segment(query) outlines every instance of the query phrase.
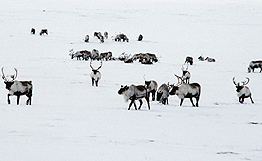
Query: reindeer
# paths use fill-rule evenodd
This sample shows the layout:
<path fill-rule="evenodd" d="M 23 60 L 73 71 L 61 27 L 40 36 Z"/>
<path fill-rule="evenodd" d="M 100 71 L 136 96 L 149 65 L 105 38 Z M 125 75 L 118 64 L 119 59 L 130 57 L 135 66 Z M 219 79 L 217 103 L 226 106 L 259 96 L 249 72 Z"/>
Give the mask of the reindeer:
<path fill-rule="evenodd" d="M 150 93 L 152 93 L 152 101 L 155 101 L 155 94 L 157 90 L 158 86 L 157 82 L 153 80 L 148 81 L 145 79 L 145 75 L 142 77 L 144 77 L 145 83 L 145 88 L 147 89 L 148 97 L 150 97 Z"/>
<path fill-rule="evenodd" d="M 104 60 L 105 59 L 107 61 L 111 59 L 112 57 L 112 52 L 110 51 L 108 52 L 100 53 L 100 57 L 99 58 L 100 60 Z"/>
<path fill-rule="evenodd" d="M 178 79 L 178 83 L 175 85 L 171 85 L 172 87 L 170 92 L 168 93 L 171 95 L 177 95 L 181 100 L 180 105 L 181 107 L 184 99 L 185 98 L 190 98 L 190 100 L 192 104 L 192 106 L 197 107 L 198 107 L 198 104 L 200 96 L 201 90 L 201 86 L 197 83 L 191 83 L 189 84 L 183 83 L 182 77 L 180 77 L 175 74 L 175 75 Z M 197 98 L 196 99 L 196 106 L 193 102 L 193 97 Z"/>
<path fill-rule="evenodd" d="M 202 55 L 198 57 L 199 62 L 200 61 L 204 61 L 205 60 L 203 56 Z"/>
<path fill-rule="evenodd" d="M 87 43 L 89 43 L 89 35 L 86 35 L 84 41 Z"/>
<path fill-rule="evenodd" d="M 143 39 L 143 35 L 141 33 L 138 37 L 138 41 L 142 41 Z"/>
<path fill-rule="evenodd" d="M 127 85 L 125 86 L 121 85 L 121 87 L 118 92 L 119 95 L 123 95 L 124 97 L 125 102 L 128 102 L 128 100 L 132 100 L 131 101 L 128 108 L 129 111 L 131 107 L 133 103 L 136 111 L 137 110 L 136 103 L 135 105 L 135 100 L 139 100 L 140 104 L 138 109 L 141 109 L 141 107 L 143 103 L 142 98 L 145 98 L 147 102 L 148 108 L 150 110 L 149 98 L 148 96 L 147 89 L 142 85 L 138 85 L 136 86 L 132 84 L 133 85 L 127 86 Z"/>
<path fill-rule="evenodd" d="M 233 83 L 235 84 L 236 88 L 237 95 L 239 98 L 239 102 L 242 103 L 244 102 L 244 99 L 249 97 L 252 103 L 254 103 L 254 102 L 251 96 L 251 92 L 249 88 L 246 86 L 244 85 L 247 85 L 249 83 L 250 79 L 247 77 L 246 76 L 247 81 L 243 81 L 241 82 L 242 84 L 241 86 L 239 81 L 237 84 L 235 81 L 235 77 L 233 77 Z"/>
<path fill-rule="evenodd" d="M 101 78 L 101 74 L 98 70 L 102 67 L 102 60 L 100 66 L 96 69 L 95 70 L 92 66 L 92 61 L 90 61 L 90 66 L 92 70 L 91 74 L 90 75 L 92 81 L 92 85 L 93 87 L 95 82 L 97 88 L 98 86 L 98 82 Z"/>
<path fill-rule="evenodd" d="M 262 61 L 260 60 L 256 61 L 251 61 L 248 68 L 248 73 L 252 72 L 250 71 L 254 72 L 255 68 L 260 68 L 260 74 L 262 71 Z"/>
<path fill-rule="evenodd" d="M 168 85 L 164 83 L 165 84 L 162 84 L 159 88 L 157 92 L 157 96 L 156 100 L 160 102 L 165 105 L 167 103 L 168 105 L 169 90 L 169 89 Z"/>
<path fill-rule="evenodd" d="M 100 41 L 100 43 L 104 43 L 104 38 L 102 34 L 100 33 L 102 32 L 94 32 L 94 37 L 97 37 Z"/>
<path fill-rule="evenodd" d="M 120 42 L 122 39 L 124 43 L 125 41 L 129 42 L 129 40 L 126 35 L 121 33 L 121 34 L 116 35 L 115 40 L 116 41 Z"/>
<path fill-rule="evenodd" d="M 45 34 L 48 35 L 48 33 L 47 29 L 41 29 L 40 34 L 40 36 Z"/>
<path fill-rule="evenodd" d="M 17 81 L 15 80 L 17 76 L 17 69 L 15 68 L 14 67 L 15 73 L 14 75 L 11 75 L 11 80 L 8 80 L 5 75 L 4 72 L 4 67 L 1 68 L 2 73 L 2 77 L 4 80 L 5 85 L 6 83 L 6 88 L 9 92 L 7 96 L 7 101 L 9 105 L 11 103 L 10 98 L 10 96 L 14 96 L 13 95 L 17 96 L 17 105 L 19 105 L 20 96 L 22 95 L 26 95 L 28 98 L 27 102 L 26 100 L 26 105 L 31 105 L 32 95 L 32 90 L 33 86 L 32 85 L 32 81 Z"/>
<path fill-rule="evenodd" d="M 185 83 L 189 84 L 189 80 L 191 76 L 190 72 L 188 70 L 188 63 L 186 69 L 185 68 L 182 64 L 182 66 L 181 71 L 182 69 L 182 77 L 183 83 L 185 80 Z"/>
<path fill-rule="evenodd" d="M 215 62 L 215 59 L 213 58 L 206 57 L 206 59 L 205 60 L 209 62 Z"/>
<path fill-rule="evenodd" d="M 107 40 L 108 38 L 108 32 L 106 30 L 104 33 L 104 36 Z"/>
<path fill-rule="evenodd" d="M 33 34 L 35 34 L 35 29 L 33 28 L 31 28 L 31 34 L 35 35 Z"/>
<path fill-rule="evenodd" d="M 193 65 L 193 57 L 187 56 L 185 62 L 186 63 L 190 63 L 188 64 Z"/>
<path fill-rule="evenodd" d="M 98 50 L 97 49 L 93 49 L 91 55 L 91 59 L 93 60 L 97 60 L 95 59 L 99 60 L 99 55 L 100 55 Z"/>

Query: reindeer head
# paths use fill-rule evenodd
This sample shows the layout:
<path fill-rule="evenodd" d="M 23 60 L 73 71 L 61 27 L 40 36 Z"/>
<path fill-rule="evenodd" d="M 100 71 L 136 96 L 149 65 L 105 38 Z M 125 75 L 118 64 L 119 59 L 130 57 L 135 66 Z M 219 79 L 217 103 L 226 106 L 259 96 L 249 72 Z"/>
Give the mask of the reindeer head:
<path fill-rule="evenodd" d="M 128 90 L 129 88 L 127 85 L 123 86 L 122 84 L 121 87 L 118 92 L 119 96 L 120 95 L 124 94 L 122 93 Z"/>
<path fill-rule="evenodd" d="M 90 61 L 90 66 L 92 70 L 94 73 L 95 75 L 102 66 L 102 60 L 100 66 L 96 69 L 95 70 L 92 66 L 92 61 Z"/>
<path fill-rule="evenodd" d="M 15 78 L 16 80 L 17 74 L 17 69 L 15 68 L 14 67 L 15 73 L 14 75 L 9 75 L 11 76 L 6 77 L 4 73 L 4 67 L 1 68 L 2 74 L 2 79 L 4 79 L 4 83 L 6 84 L 6 89 L 10 90 L 11 87 L 14 82 Z"/>
<path fill-rule="evenodd" d="M 247 76 L 246 78 L 247 80 L 246 81 L 242 81 L 240 84 L 240 82 L 236 83 L 235 78 L 234 76 L 233 79 L 233 83 L 234 83 L 236 87 L 236 91 L 238 92 L 242 91 L 240 90 L 243 89 L 245 85 L 247 85 L 249 82 L 250 80 Z M 241 83 L 242 83 L 242 84 L 241 85 Z"/>
<path fill-rule="evenodd" d="M 175 85 L 170 85 L 171 87 L 171 91 L 168 93 L 171 95 L 175 95 L 176 93 L 176 92 L 181 84 L 183 84 L 183 82 L 182 77 L 178 76 L 179 75 L 174 74 L 178 79 L 178 83 Z"/>

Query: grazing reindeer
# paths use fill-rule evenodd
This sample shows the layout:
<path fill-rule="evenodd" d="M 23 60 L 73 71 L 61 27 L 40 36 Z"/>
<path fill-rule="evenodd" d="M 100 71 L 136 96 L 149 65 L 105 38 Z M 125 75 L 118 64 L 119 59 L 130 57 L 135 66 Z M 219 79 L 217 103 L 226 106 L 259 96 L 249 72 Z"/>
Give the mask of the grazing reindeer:
<path fill-rule="evenodd" d="M 178 83 L 176 85 L 172 85 L 171 91 L 168 93 L 171 95 L 176 95 L 181 99 L 180 106 L 182 105 L 184 98 L 190 98 L 192 105 L 193 106 L 195 107 L 195 105 L 192 98 L 195 97 L 196 99 L 196 105 L 198 108 L 198 104 L 200 96 L 201 90 L 201 86 L 197 83 L 191 83 L 189 84 L 183 83 L 182 79 L 183 78 L 176 75 L 175 75 L 178 79 Z M 179 81 L 180 80 L 182 81 Z"/>
<path fill-rule="evenodd" d="M 236 89 L 237 95 L 239 98 L 239 102 L 242 103 L 244 102 L 244 99 L 249 97 L 252 103 L 254 103 L 254 102 L 251 96 L 251 92 L 249 88 L 246 86 L 244 85 L 247 85 L 249 83 L 250 79 L 247 77 L 246 76 L 247 81 L 242 81 L 242 85 L 240 85 L 240 82 L 236 83 L 235 81 L 235 77 L 233 77 L 233 82 L 236 86 Z"/>
<path fill-rule="evenodd" d="M 182 64 L 182 69 L 181 67 L 182 71 L 182 77 L 183 83 L 185 80 L 185 83 L 189 84 L 189 80 L 191 76 L 190 72 L 188 70 L 188 64 L 187 64 L 186 70 Z"/>
<path fill-rule="evenodd" d="M 185 62 L 186 63 L 190 63 L 188 64 L 193 65 L 193 57 L 187 56 Z"/>
<path fill-rule="evenodd" d="M 41 29 L 40 34 L 40 36 L 44 34 L 48 35 L 48 33 L 47 29 Z"/>
<path fill-rule="evenodd" d="M 248 68 L 248 73 L 252 72 L 250 71 L 254 72 L 255 68 L 260 68 L 260 74 L 262 71 L 262 61 L 260 60 L 256 61 L 251 61 Z"/>
<path fill-rule="evenodd" d="M 92 70 L 92 71 L 90 75 L 90 76 L 92 80 L 92 86 L 94 86 L 94 82 L 98 88 L 98 82 L 101 78 L 101 74 L 98 70 L 102 67 L 102 60 L 100 66 L 96 69 L 95 70 L 92 66 L 92 61 L 90 61 L 90 66 Z"/>
<path fill-rule="evenodd" d="M 148 96 L 149 98 L 151 92 L 152 94 L 152 101 L 155 101 L 155 94 L 157 90 L 158 86 L 157 82 L 153 80 L 148 81 L 145 79 L 145 75 L 144 74 L 145 86 L 146 90 L 147 89 Z"/>
<path fill-rule="evenodd" d="M 166 104 L 168 104 L 169 90 L 168 85 L 164 83 L 165 84 L 162 84 L 159 88 L 157 92 L 157 96 L 156 100 L 160 102 L 165 105 Z"/>
<path fill-rule="evenodd" d="M 127 100 L 131 100 L 131 102 L 130 102 L 128 110 L 130 110 L 130 109 L 132 105 L 133 103 L 136 111 L 137 110 L 136 103 L 135 105 L 135 100 L 139 100 L 140 104 L 139 108 L 137 109 L 140 109 L 143 103 L 142 98 L 145 98 L 147 102 L 149 111 L 150 109 L 149 99 L 146 88 L 142 85 L 138 85 L 136 86 L 132 84 L 133 85 L 127 86 L 127 85 L 125 86 L 121 85 L 121 87 L 118 92 L 119 95 L 123 95 L 126 103 L 127 102 L 129 101 Z"/>
<path fill-rule="evenodd" d="M 206 57 L 206 59 L 205 60 L 209 62 L 215 62 L 215 59 L 213 58 Z"/>
<path fill-rule="evenodd" d="M 15 68 L 14 67 L 15 73 L 16 74 L 11 76 L 11 80 L 8 80 L 4 74 L 4 70 L 3 72 L 4 67 L 1 68 L 2 73 L 2 77 L 4 80 L 5 85 L 6 83 L 6 89 L 10 91 L 9 92 L 7 96 L 8 97 L 7 101 L 9 105 L 11 103 L 9 97 L 14 95 L 17 96 L 17 105 L 19 105 L 20 96 L 22 95 L 26 95 L 28 98 L 27 102 L 26 100 L 26 105 L 31 105 L 32 91 L 32 81 L 17 81 L 15 80 L 17 76 L 17 69 Z"/>

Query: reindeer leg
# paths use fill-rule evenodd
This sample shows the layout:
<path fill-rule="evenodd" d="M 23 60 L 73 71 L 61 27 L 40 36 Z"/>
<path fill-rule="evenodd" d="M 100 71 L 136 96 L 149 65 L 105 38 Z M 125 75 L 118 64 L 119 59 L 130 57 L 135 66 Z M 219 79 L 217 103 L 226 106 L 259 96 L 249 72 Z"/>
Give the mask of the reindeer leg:
<path fill-rule="evenodd" d="M 250 94 L 250 96 L 251 102 L 254 103 L 253 99 L 252 98 Z"/>
<path fill-rule="evenodd" d="M 196 97 L 196 107 L 200 107 L 198 106 L 199 98 L 200 97 Z"/>
<path fill-rule="evenodd" d="M 130 110 L 131 107 L 135 100 L 132 98 L 130 103 L 129 106 L 128 110 Z M 136 110 L 137 110 L 136 107 L 136 105 L 134 105 Z"/>
<path fill-rule="evenodd" d="M 182 105 L 184 98 L 181 98 L 180 106 L 182 106 Z"/>
<path fill-rule="evenodd" d="M 140 99 L 139 98 L 140 105 L 138 109 L 140 110 L 143 103 L 144 102 Z"/>
<path fill-rule="evenodd" d="M 12 103 L 10 101 L 10 94 L 7 95 L 7 100 L 8 104 Z"/>
<path fill-rule="evenodd" d="M 95 79 L 93 77 L 92 79 L 92 86 L 94 86 L 94 83 Z"/>
<path fill-rule="evenodd" d="M 97 88 L 98 86 L 98 81 L 99 80 L 95 81 Z"/>
<path fill-rule="evenodd" d="M 17 105 L 19 105 L 20 95 L 17 95 Z"/>
<path fill-rule="evenodd" d="M 194 105 L 193 100 L 191 96 L 190 100 L 192 104 L 193 107 L 195 107 L 195 103 Z"/>
<path fill-rule="evenodd" d="M 155 95 L 156 91 L 154 89 L 152 92 L 152 101 L 155 101 Z"/>

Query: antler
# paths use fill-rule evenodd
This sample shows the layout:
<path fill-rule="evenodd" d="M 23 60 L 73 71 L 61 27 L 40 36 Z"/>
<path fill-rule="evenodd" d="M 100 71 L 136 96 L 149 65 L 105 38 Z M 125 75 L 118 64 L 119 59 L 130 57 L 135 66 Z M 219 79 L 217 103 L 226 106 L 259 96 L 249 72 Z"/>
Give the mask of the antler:
<path fill-rule="evenodd" d="M 96 69 L 99 70 L 102 66 L 102 61 L 99 63 L 101 63 L 99 67 Z"/>
<path fill-rule="evenodd" d="M 250 79 L 247 77 L 246 76 L 247 81 L 243 81 L 243 83 L 242 81 L 243 85 L 247 85 L 249 83 Z"/>
<path fill-rule="evenodd" d="M 3 69 L 4 67 L 1 68 L 2 74 L 2 80 L 3 78 L 6 82 L 7 81 L 6 77 L 5 77 Z"/>
<path fill-rule="evenodd" d="M 17 76 L 17 69 L 15 68 L 14 67 L 15 73 L 16 74 L 11 76 L 13 80 L 15 80 Z"/>
<path fill-rule="evenodd" d="M 182 80 L 182 78 L 175 74 L 174 74 L 178 79 L 178 83 L 175 85 L 173 86 L 178 86 L 182 84 L 183 81 Z M 181 82 L 179 82 L 179 78 L 181 81 Z"/>
<path fill-rule="evenodd" d="M 145 77 L 145 73 L 143 77 L 144 79 L 146 81 Z"/>
<path fill-rule="evenodd" d="M 235 81 L 235 77 L 233 77 L 233 82 L 236 86 L 237 85 Z"/>
<path fill-rule="evenodd" d="M 90 66 L 93 71 L 94 69 L 91 64 L 92 64 L 92 61 L 90 61 Z"/>

